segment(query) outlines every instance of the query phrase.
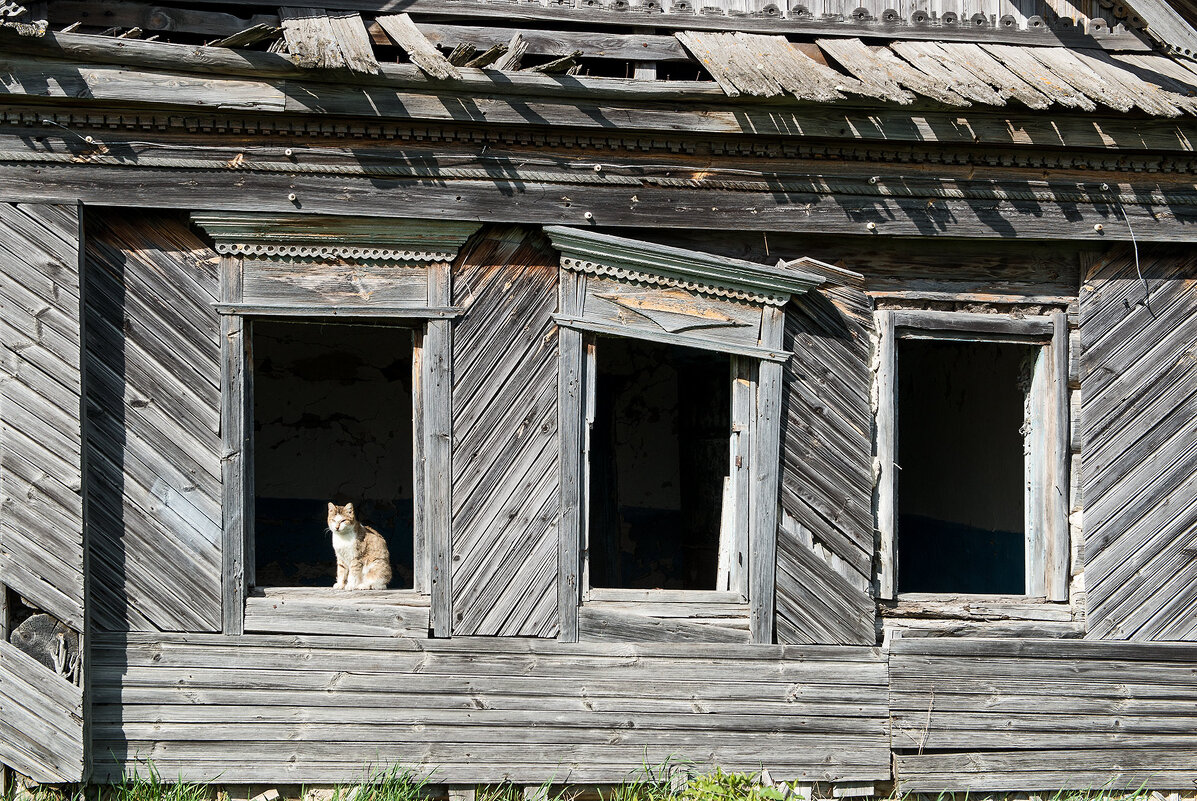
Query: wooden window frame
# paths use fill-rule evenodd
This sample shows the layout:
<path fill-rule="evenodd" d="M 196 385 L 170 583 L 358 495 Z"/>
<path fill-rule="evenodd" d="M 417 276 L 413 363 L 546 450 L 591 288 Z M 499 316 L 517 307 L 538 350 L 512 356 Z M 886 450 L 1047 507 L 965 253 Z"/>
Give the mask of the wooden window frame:
<path fill-rule="evenodd" d="M 747 617 L 746 642 L 772 643 L 774 624 L 783 365 L 790 355 L 782 349 L 786 302 L 823 282 L 822 276 L 802 269 L 803 260 L 772 267 L 585 230 L 551 226 L 544 229 L 562 256 L 559 287 L 559 403 L 561 515 L 559 526 L 559 639 L 566 643 L 579 641 L 583 605 L 635 603 L 637 615 L 667 614 L 670 604 L 742 609 Z M 747 480 L 733 482 L 738 492 L 747 492 L 747 503 L 736 504 L 732 536 L 748 570 L 728 592 L 611 590 L 587 587 L 586 543 L 587 499 L 587 423 L 593 404 L 593 351 L 586 339 L 595 335 L 615 335 L 727 353 L 734 358 L 737 381 L 747 375 L 747 386 L 733 386 L 733 414 L 748 431 L 734 443 L 742 464 L 747 463 Z M 698 324 L 669 325 L 668 316 L 694 316 Z"/>
<path fill-rule="evenodd" d="M 244 213 L 195 213 L 191 220 L 213 238 L 222 257 L 220 272 L 222 484 L 223 534 L 222 626 L 225 634 L 260 632 L 449 637 L 451 630 L 451 401 L 452 319 L 461 312 L 451 304 L 451 264 L 460 248 L 481 225 L 451 221 L 380 219 L 316 215 L 268 215 Z M 413 525 L 415 541 L 414 589 L 350 592 L 321 588 L 283 588 L 251 597 L 254 566 L 253 521 L 252 362 L 249 350 L 254 319 L 298 318 L 334 321 L 385 320 L 417 330 L 413 351 Z"/>
<path fill-rule="evenodd" d="M 637 603 L 645 605 L 694 602 L 730 605 L 742 604 L 747 617 L 750 592 L 748 579 L 751 549 L 748 533 L 752 511 L 750 465 L 759 370 L 755 360 L 742 356 L 730 355 L 731 369 L 728 376 L 731 403 L 728 445 L 730 490 L 724 500 L 719 546 L 721 562 L 727 560 L 726 570 L 721 564 L 718 584 L 725 580 L 728 586 L 707 590 L 647 590 L 591 586 L 590 580 L 590 532 L 589 528 L 590 470 L 590 437 L 597 408 L 596 385 L 596 363 L 600 338 L 591 332 L 583 336 L 584 355 L 583 374 L 582 478 L 581 553 L 581 603 Z"/>
<path fill-rule="evenodd" d="M 909 310 L 884 310 L 876 312 L 878 337 L 875 424 L 877 471 L 875 509 L 879 543 L 877 578 L 879 599 L 916 603 L 950 597 L 957 600 L 975 599 L 991 604 L 1006 602 L 1019 605 L 1035 599 L 1051 602 L 1068 602 L 1070 533 L 1068 520 L 1069 470 L 1068 330 L 1066 313 L 1019 317 L 1003 314 Z M 1020 596 L 964 595 L 957 593 L 898 593 L 897 558 L 898 539 L 897 394 L 897 341 L 903 339 L 919 339 L 1017 343 L 1040 347 L 1030 390 L 1029 452 L 1026 458 L 1026 592 Z"/>

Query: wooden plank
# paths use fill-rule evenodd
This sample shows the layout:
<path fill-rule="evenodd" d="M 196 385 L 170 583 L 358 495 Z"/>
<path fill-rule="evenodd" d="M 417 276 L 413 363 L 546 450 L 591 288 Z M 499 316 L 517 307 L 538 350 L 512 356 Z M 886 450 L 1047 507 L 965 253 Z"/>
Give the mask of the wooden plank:
<path fill-rule="evenodd" d="M 333 598 L 316 593 L 271 594 L 264 597 L 255 595 L 245 599 L 244 630 L 248 632 L 410 637 L 426 637 L 430 627 L 430 606 L 416 598 L 406 599 L 409 603 L 391 602 L 377 603 L 376 593 L 353 593 L 351 598 L 339 597 Z"/>
<path fill-rule="evenodd" d="M 1002 336 L 1040 340 L 1051 337 L 1054 329 L 1051 317 L 1013 317 L 967 312 L 907 311 L 894 311 L 894 323 L 900 336 L 911 332 L 929 332 L 937 336 L 948 333 L 971 334 L 980 339 L 987 335 Z"/>
<path fill-rule="evenodd" d="M 557 55 L 580 50 L 584 57 L 608 60 L 628 60 L 643 59 L 645 63 L 654 65 L 659 62 L 689 62 L 689 56 L 675 37 L 648 33 L 623 34 L 589 30 L 544 30 L 522 27 L 518 31 L 527 45 L 529 55 Z M 517 31 L 515 28 L 452 24 L 424 21 L 416 24 L 418 29 L 430 43 L 446 49 L 467 42 L 478 50 L 500 44 L 506 44 Z"/>
<path fill-rule="evenodd" d="M 221 448 L 223 535 L 221 547 L 222 561 L 222 628 L 225 633 L 235 635 L 243 633 L 247 581 L 245 563 L 246 544 L 252 530 L 252 518 L 247 516 L 247 497 L 252 491 L 252 474 L 246 469 L 251 443 L 252 398 L 248 388 L 249 372 L 247 361 L 247 325 L 244 318 L 226 315 L 222 318 L 223 334 L 221 341 Z M 235 300 L 240 290 L 241 258 L 225 257 L 222 261 L 221 295 L 223 299 Z"/>
<path fill-rule="evenodd" d="M 585 514 L 582 474 L 583 430 L 583 345 L 581 332 L 570 328 L 561 328 L 558 333 L 559 371 L 558 419 L 560 443 L 560 479 L 561 505 L 559 529 L 558 600 L 559 640 L 566 643 L 577 642 L 579 635 L 578 609 L 581 586 L 579 567 L 582 559 L 581 531 Z M 565 273 L 561 282 L 561 309 L 575 308 L 581 297 L 581 277 L 575 273 Z"/>
<path fill-rule="evenodd" d="M 335 12 L 328 15 L 329 24 L 346 66 L 355 73 L 373 75 L 381 74 L 381 68 L 374 55 L 371 41 L 360 15 L 352 12 Z"/>
<path fill-rule="evenodd" d="M 343 263 L 277 261 L 255 258 L 245 259 L 242 296 L 225 302 L 253 305 L 320 306 L 336 305 L 339 315 L 348 312 L 344 307 L 381 306 L 391 309 L 427 304 L 428 267 L 370 263 Z M 321 309 L 312 311 L 323 313 Z"/>
<path fill-rule="evenodd" d="M 782 406 L 783 365 L 770 361 L 761 361 L 758 368 L 756 410 L 751 447 L 752 460 L 750 497 L 751 501 L 749 528 L 749 597 L 752 641 L 758 643 L 774 642 L 775 589 L 777 562 L 776 558 L 778 497 Z M 785 319 L 784 311 L 767 305 L 763 310 L 760 339 L 766 343 L 780 342 Z"/>
<path fill-rule="evenodd" d="M 970 43 L 939 43 L 938 48 L 981 80 L 996 88 L 1002 97 L 1016 99 L 1031 109 L 1045 109 L 1052 103 L 1048 96 L 1039 90 L 1038 84 L 1029 82 L 1018 73 L 994 58 L 978 44 Z"/>
<path fill-rule="evenodd" d="M 442 80 L 461 78 L 461 74 L 428 40 L 407 14 L 380 15 L 375 20 L 387 33 L 408 55 L 413 62 L 431 77 Z"/>
<path fill-rule="evenodd" d="M 1071 459 L 1069 394 L 1068 385 L 1069 357 L 1069 332 L 1066 312 L 1057 312 L 1052 315 L 1053 333 L 1052 341 L 1045 354 L 1052 362 L 1048 366 L 1050 387 L 1045 412 L 1051 416 L 1049 454 L 1052 464 L 1048 473 L 1052 483 L 1045 488 L 1047 509 L 1044 516 L 1047 521 L 1045 567 L 1045 591 L 1049 601 L 1068 601 L 1069 585 L 1070 528 L 1069 524 Z"/>
<path fill-rule="evenodd" d="M 896 598 L 897 576 L 896 546 L 898 477 L 896 472 L 897 456 L 897 380 L 896 327 L 892 311 L 879 311 L 877 315 L 878 339 L 875 373 L 877 396 L 875 413 L 877 466 L 875 511 L 876 523 L 880 538 L 878 570 L 878 597 L 884 599 Z"/>
<path fill-rule="evenodd" d="M 338 43 L 338 36 L 331 23 L 328 12 L 318 8 L 285 6 L 278 9 L 289 53 L 297 66 L 308 69 L 325 69 L 348 68 L 348 63 Z"/>
<path fill-rule="evenodd" d="M 424 395 L 424 440 L 426 500 L 424 510 L 431 573 L 430 580 L 432 607 L 430 620 L 432 636 L 449 637 L 452 629 L 452 498 L 451 477 L 452 407 L 451 403 L 452 361 L 452 332 L 449 320 L 430 320 L 427 324 L 422 352 L 422 362 L 425 372 L 421 384 Z"/>
<path fill-rule="evenodd" d="M 740 605 L 732 609 L 718 608 L 711 610 L 692 609 L 689 614 L 666 615 L 648 611 L 640 606 L 607 604 L 587 602 L 579 610 L 579 637 L 581 641 L 592 642 L 610 641 L 615 642 L 643 641 L 658 642 L 711 642 L 750 643 L 748 605 Z"/>

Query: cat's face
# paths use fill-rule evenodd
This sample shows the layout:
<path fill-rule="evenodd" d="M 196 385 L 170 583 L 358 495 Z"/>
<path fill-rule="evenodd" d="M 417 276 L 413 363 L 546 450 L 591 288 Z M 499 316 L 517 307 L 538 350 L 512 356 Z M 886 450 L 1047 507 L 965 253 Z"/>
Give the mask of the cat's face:
<path fill-rule="evenodd" d="M 334 533 L 341 531 L 354 525 L 356 521 L 353 504 L 349 503 L 343 506 L 338 506 L 330 502 L 328 505 L 328 528 Z"/>

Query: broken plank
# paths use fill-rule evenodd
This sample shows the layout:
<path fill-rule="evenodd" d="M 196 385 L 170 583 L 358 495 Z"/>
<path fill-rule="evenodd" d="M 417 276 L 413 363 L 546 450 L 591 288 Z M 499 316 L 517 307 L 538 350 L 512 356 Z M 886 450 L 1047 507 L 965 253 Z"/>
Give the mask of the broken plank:
<path fill-rule="evenodd" d="M 431 77 L 443 80 L 450 79 L 461 80 L 461 74 L 453 64 L 441 54 L 423 34 L 407 14 L 394 14 L 377 17 L 376 21 L 386 32 L 407 54 L 413 63 Z"/>

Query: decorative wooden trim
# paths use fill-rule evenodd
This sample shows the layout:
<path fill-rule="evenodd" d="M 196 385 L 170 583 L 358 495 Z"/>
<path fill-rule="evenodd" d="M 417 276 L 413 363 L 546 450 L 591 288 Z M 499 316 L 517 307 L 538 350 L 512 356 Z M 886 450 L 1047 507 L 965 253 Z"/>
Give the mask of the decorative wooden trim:
<path fill-rule="evenodd" d="M 823 277 L 781 263 L 775 268 L 750 262 L 564 226 L 545 226 L 543 230 L 562 255 L 562 268 L 572 271 L 615 276 L 623 280 L 681 287 L 700 293 L 776 306 L 784 305 L 792 295 L 801 294 L 823 283 Z"/>
<path fill-rule="evenodd" d="M 786 361 L 792 354 L 788 351 L 747 346 L 715 341 L 704 337 L 682 334 L 676 334 L 663 331 L 657 332 L 638 329 L 632 334 L 628 329 L 575 316 L 556 313 L 553 318 L 563 330 L 584 331 L 615 336 L 625 336 L 707 350 L 715 350 L 741 356 L 780 363 Z"/>
<path fill-rule="evenodd" d="M 437 220 L 411 220 L 323 215 L 227 213 L 192 213 L 192 221 L 216 241 L 216 250 L 223 254 L 255 255 L 287 259 L 388 261 L 397 263 L 452 262 L 462 244 L 481 226 L 477 223 Z"/>

